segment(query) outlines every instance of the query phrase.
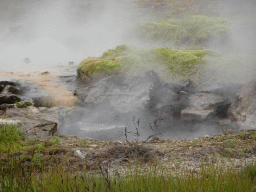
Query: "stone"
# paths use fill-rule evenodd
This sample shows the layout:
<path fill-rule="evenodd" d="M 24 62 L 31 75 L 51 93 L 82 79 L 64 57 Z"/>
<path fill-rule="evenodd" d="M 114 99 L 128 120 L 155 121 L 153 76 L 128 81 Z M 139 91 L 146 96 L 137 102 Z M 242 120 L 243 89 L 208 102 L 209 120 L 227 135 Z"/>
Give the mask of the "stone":
<path fill-rule="evenodd" d="M 5 104 L 13 104 L 21 100 L 20 97 L 19 97 L 16 95 L 9 93 L 5 93 L 7 94 L 0 94 L 0 105 Z"/>
<path fill-rule="evenodd" d="M 41 75 L 46 75 L 50 73 L 47 71 L 43 72 L 42 71 Z"/>
<path fill-rule="evenodd" d="M 85 157 L 85 156 L 80 150 L 76 150 L 75 152 L 74 150 L 74 156 L 76 156 L 80 158 L 80 159 L 84 159 Z"/>
<path fill-rule="evenodd" d="M 13 108 L 16 106 L 13 104 L 4 104 L 0 105 L 0 110 L 5 110 L 9 108 Z"/>
<path fill-rule="evenodd" d="M 256 79 L 254 79 L 254 80 L 243 86 L 236 95 L 236 97 L 230 108 L 228 112 L 230 117 L 232 118 L 232 120 L 236 121 L 245 129 L 254 129 L 256 126 L 255 127 L 256 111 Z"/>
<path fill-rule="evenodd" d="M 241 84 L 231 83 L 214 83 L 210 85 L 206 85 L 202 86 L 196 90 L 196 92 L 201 93 L 210 93 L 215 95 L 219 95 L 223 97 L 222 98 L 230 100 L 230 102 L 233 102 L 235 98 L 236 94 L 242 87 L 242 85 Z"/>
<path fill-rule="evenodd" d="M 223 99 L 223 97 L 219 95 L 216 95 L 208 93 L 196 93 L 188 97 L 189 106 L 181 111 L 181 119 L 187 121 L 203 121 L 212 118 L 216 117 L 221 118 L 225 118 L 227 117 L 228 109 L 231 104 L 228 100 Z"/>
<path fill-rule="evenodd" d="M 23 61 L 24 63 L 28 64 L 32 61 L 28 58 L 25 58 Z"/>
<path fill-rule="evenodd" d="M 187 108 L 181 111 L 181 119 L 184 121 L 203 121 L 207 119 L 209 115 L 214 111 L 210 110 L 200 110 L 192 108 Z"/>
<path fill-rule="evenodd" d="M 208 110 L 215 109 L 219 106 L 223 104 L 225 102 L 223 98 L 220 96 L 212 94 L 202 93 L 197 93 L 192 95 L 188 98 L 189 100 L 189 107 L 194 108 L 200 110 Z"/>
<path fill-rule="evenodd" d="M 116 110 L 123 113 L 135 110 L 138 108 L 143 108 L 147 102 L 149 98 L 148 92 L 152 85 L 152 80 L 151 82 L 146 78 L 134 76 L 130 77 L 123 74 L 118 74 L 106 78 L 101 80 L 93 85 L 89 90 L 88 94 L 85 100 L 85 103 L 90 104 L 96 105 L 100 104 L 104 102 L 109 102 L 112 107 Z"/>
<path fill-rule="evenodd" d="M 26 136 L 30 138 L 34 138 L 41 139 L 46 138 L 53 134 L 57 132 L 57 130 L 58 122 L 51 120 L 55 120 L 53 114 L 40 113 L 37 111 L 35 111 L 35 107 L 31 106 L 27 108 L 13 108 L 7 109 L 5 113 L 2 116 L 3 121 L 12 121 L 19 122 L 19 126 L 21 130 L 25 132 Z"/>

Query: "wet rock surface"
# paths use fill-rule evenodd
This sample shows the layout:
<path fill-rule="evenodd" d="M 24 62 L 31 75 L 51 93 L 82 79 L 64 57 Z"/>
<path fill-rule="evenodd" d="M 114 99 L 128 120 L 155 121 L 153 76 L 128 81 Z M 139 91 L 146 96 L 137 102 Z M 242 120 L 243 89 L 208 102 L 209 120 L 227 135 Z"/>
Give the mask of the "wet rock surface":
<path fill-rule="evenodd" d="M 132 140 L 136 138 L 136 126 L 140 131 L 140 139 L 145 140 L 151 136 L 156 136 L 157 132 L 164 135 L 158 135 L 159 138 L 168 138 L 171 134 L 174 138 L 181 133 L 187 133 L 183 136 L 189 135 L 193 137 L 191 133 L 195 133 L 203 128 L 207 133 L 207 131 L 219 133 L 224 129 L 232 128 L 234 130 L 239 130 L 239 125 L 230 120 L 230 114 L 235 117 L 239 107 L 238 102 L 246 98 L 248 102 L 253 103 L 254 83 L 238 92 L 242 85 L 232 84 L 214 84 L 198 88 L 190 79 L 182 82 L 165 82 L 153 71 L 146 72 L 144 76 L 129 76 L 122 74 L 113 75 L 94 82 L 82 81 L 76 78 L 76 66 L 70 65 L 67 70 L 62 69 L 63 73 L 58 76 L 59 82 L 67 89 L 73 92 L 80 101 L 80 107 L 54 107 L 48 108 L 43 106 L 44 93 L 33 84 L 19 80 L 0 81 L 1 94 L 12 94 L 21 100 L 18 104 L 14 104 L 17 100 L 11 104 L 5 101 L 0 107 L 1 111 L 0 115 L 4 119 L 9 120 L 13 119 L 23 123 L 31 137 L 35 137 L 48 136 L 52 134 L 74 134 L 84 138 L 92 138 L 100 140 L 124 140 L 128 139 Z M 255 115 L 253 111 L 247 115 L 247 123 L 254 124 Z M 125 138 L 125 127 L 130 134 Z M 46 77 L 50 72 L 40 74 Z M 28 108 L 18 108 L 25 105 Z M 32 129 L 39 130 L 37 134 Z"/>
<path fill-rule="evenodd" d="M 229 115 L 234 119 L 232 120 L 237 121 L 240 125 L 246 129 L 255 129 L 256 127 L 256 79 L 255 79 L 249 83 L 248 84 L 243 86 L 237 93 L 234 101 L 229 109 Z"/>

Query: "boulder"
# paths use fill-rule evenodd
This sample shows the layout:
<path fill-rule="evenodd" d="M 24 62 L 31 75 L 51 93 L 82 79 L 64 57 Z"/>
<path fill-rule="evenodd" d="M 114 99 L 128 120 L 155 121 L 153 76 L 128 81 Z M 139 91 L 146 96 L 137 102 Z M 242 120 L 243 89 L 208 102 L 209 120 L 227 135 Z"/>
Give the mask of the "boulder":
<path fill-rule="evenodd" d="M 0 94 L 0 105 L 5 104 L 13 104 L 21 100 L 18 96 L 10 93 L 6 93 L 8 94 Z"/>
<path fill-rule="evenodd" d="M 256 79 L 255 79 L 246 85 L 244 85 L 236 95 L 235 99 L 230 108 L 229 111 L 228 111 L 233 120 L 238 122 L 243 128 L 248 129 L 255 129 L 256 127 L 256 120 L 255 122 L 256 116 Z"/>
<path fill-rule="evenodd" d="M 210 110 L 201 110 L 193 108 L 187 108 L 181 111 L 181 119 L 184 121 L 201 121 L 206 120 L 209 115 L 214 111 Z"/>
<path fill-rule="evenodd" d="M 4 94 L 5 93 L 19 94 L 18 95 L 22 94 L 23 87 L 21 87 L 19 83 L 17 82 L 19 81 L 0 81 L 0 92 Z"/>
<path fill-rule="evenodd" d="M 214 83 L 210 85 L 204 85 L 200 87 L 196 90 L 196 92 L 201 93 L 210 93 L 215 95 L 219 95 L 226 99 L 230 100 L 230 102 L 233 102 L 235 98 L 236 94 L 242 87 L 242 85 L 241 84 L 231 83 Z"/>
<path fill-rule="evenodd" d="M 188 99 L 189 104 L 187 108 L 181 111 L 181 119 L 187 121 L 193 121 L 191 120 L 200 121 L 207 120 L 207 119 L 216 117 L 221 118 L 226 118 L 227 116 L 228 109 L 231 103 L 227 100 L 223 99 L 223 97 L 219 95 L 216 95 L 208 93 L 195 93 L 197 94 L 192 94 Z"/>
<path fill-rule="evenodd" d="M 90 87 L 89 92 L 85 100 L 85 103 L 95 106 L 100 104 L 104 102 L 109 102 L 111 106 L 112 106 L 118 111 L 123 113 L 128 112 L 135 110 L 139 108 L 143 108 L 147 102 L 149 98 L 149 90 L 152 86 L 154 80 L 149 81 L 149 78 L 133 76 L 128 76 L 124 74 L 119 74 L 111 76 L 101 80 Z"/>
<path fill-rule="evenodd" d="M 49 119 L 53 119 L 53 118 L 52 114 L 50 114 L 40 113 L 39 109 L 35 107 L 31 106 L 27 107 L 29 108 L 13 108 L 7 109 L 5 113 L 3 114 L 1 118 L 1 122 L 9 124 L 13 122 L 18 124 L 19 125 L 21 130 L 25 132 L 26 136 L 30 138 L 42 139 L 46 138 L 51 135 L 53 135 L 56 131 L 57 133 L 57 127 L 58 123 L 56 121 L 52 121 Z"/>
<path fill-rule="evenodd" d="M 5 103 L 8 104 L 12 104 L 16 102 L 27 100 L 29 98 L 31 104 L 31 99 L 33 100 L 32 104 L 38 106 L 42 106 L 42 104 L 44 100 L 45 94 L 33 84 L 28 82 L 25 82 L 17 80 L 13 80 L 9 81 L 0 81 L 0 90 L 2 91 L 0 95 L 0 105 Z M 1 101 L 2 99 L 2 103 Z"/>

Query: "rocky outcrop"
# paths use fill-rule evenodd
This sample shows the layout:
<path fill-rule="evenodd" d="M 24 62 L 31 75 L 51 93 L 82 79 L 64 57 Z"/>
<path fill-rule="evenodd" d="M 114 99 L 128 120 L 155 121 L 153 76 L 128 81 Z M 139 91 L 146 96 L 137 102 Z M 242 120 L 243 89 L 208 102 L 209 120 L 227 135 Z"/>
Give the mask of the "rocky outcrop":
<path fill-rule="evenodd" d="M 195 93 L 197 94 L 192 94 L 188 99 L 189 107 L 181 111 L 181 118 L 182 120 L 191 121 L 195 120 L 196 121 L 201 121 L 206 120 L 209 118 L 219 117 L 220 118 L 227 118 L 227 112 L 229 107 L 231 103 L 227 100 L 223 99 L 223 97 L 219 95 L 216 95 L 208 93 Z"/>
<path fill-rule="evenodd" d="M 35 96 L 31 92 L 30 86 L 23 88 L 24 85 L 21 83 L 9 81 L 0 81 L 1 92 L 0 95 L 0 124 L 11 124 L 18 125 L 22 131 L 24 131 L 28 137 L 37 138 L 44 138 L 54 134 L 57 130 L 57 122 L 51 120 L 58 120 L 57 117 L 54 119 L 54 114 L 50 114 L 42 113 L 38 108 L 34 107 L 34 102 L 32 98 L 27 98 L 26 95 Z M 38 93 L 40 91 L 35 91 Z"/>
<path fill-rule="evenodd" d="M 248 129 L 255 129 L 256 127 L 256 79 L 255 79 L 248 84 L 242 87 L 238 93 L 237 93 L 234 101 L 231 106 L 229 110 L 229 114 L 232 118 L 234 120 L 238 122 L 243 128 Z"/>
<path fill-rule="evenodd" d="M 142 108 L 147 103 L 149 91 L 152 85 L 154 80 L 149 78 L 133 76 L 132 77 L 122 74 L 118 74 L 106 78 L 96 83 L 88 89 L 89 91 L 85 101 L 86 104 L 90 104 L 95 106 L 100 104 L 104 102 L 109 102 L 111 106 L 112 106 L 118 111 L 123 113 L 135 110 L 138 108 Z"/>

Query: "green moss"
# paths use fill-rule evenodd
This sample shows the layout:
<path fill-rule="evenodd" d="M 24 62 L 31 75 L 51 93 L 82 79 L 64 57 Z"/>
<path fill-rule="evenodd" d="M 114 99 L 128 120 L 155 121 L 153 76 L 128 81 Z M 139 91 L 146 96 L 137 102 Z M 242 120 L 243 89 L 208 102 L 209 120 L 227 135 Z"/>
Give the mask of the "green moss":
<path fill-rule="evenodd" d="M 206 57 L 213 57 L 217 54 L 215 52 L 205 49 L 178 50 L 167 48 L 157 48 L 149 50 L 145 50 L 130 46 L 124 45 L 120 45 L 114 49 L 110 49 L 103 53 L 103 55 L 99 58 L 89 58 L 80 63 L 78 67 L 78 71 L 82 71 L 85 77 L 90 77 L 94 72 L 99 71 L 104 72 L 109 75 L 121 72 L 127 73 L 131 68 L 137 70 L 139 66 L 145 66 L 146 71 L 147 65 L 152 68 L 152 65 L 157 68 L 161 66 L 166 67 L 169 72 L 174 78 L 179 79 L 190 78 L 197 81 L 200 77 L 200 69 L 204 69 L 203 68 L 206 62 Z"/>
<path fill-rule="evenodd" d="M 156 56 L 157 61 L 167 66 L 170 71 L 170 73 L 184 77 L 188 78 L 189 77 L 193 77 L 193 76 L 199 69 L 203 67 L 204 61 L 202 58 L 206 55 L 208 51 L 206 50 L 176 50 L 165 48 L 157 48 L 153 50 L 157 57 Z"/>
<path fill-rule="evenodd" d="M 125 51 L 130 51 L 131 49 L 132 48 L 126 45 L 119 45 L 114 49 L 109 49 L 105 52 L 103 54 L 101 58 L 107 58 L 112 59 L 117 57 L 122 56 Z"/>
<path fill-rule="evenodd" d="M 86 77 L 90 77 L 94 72 L 102 72 L 108 74 L 113 74 L 118 72 L 119 70 L 120 65 L 117 61 L 110 59 L 93 58 L 89 58 L 84 60 L 79 64 L 77 69 L 78 71 L 82 71 L 83 73 Z"/>
<path fill-rule="evenodd" d="M 211 39 L 217 37 L 225 39 L 228 34 L 228 30 L 231 25 L 231 22 L 225 19 L 217 17 L 209 17 L 201 15 L 193 15 L 195 16 L 179 19 L 175 18 L 160 22 L 144 22 L 139 24 L 135 30 L 134 33 L 135 36 L 143 40 L 157 42 L 168 43 L 177 45 L 194 46 L 204 46 L 208 44 Z"/>
<path fill-rule="evenodd" d="M 28 108 L 26 107 L 31 106 L 33 105 L 29 102 L 24 102 L 23 104 L 17 103 L 16 104 L 17 107 L 20 108 Z"/>

